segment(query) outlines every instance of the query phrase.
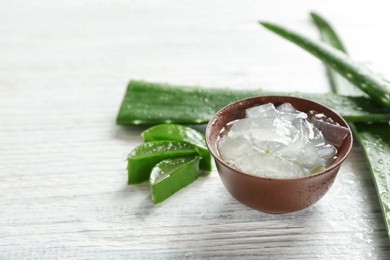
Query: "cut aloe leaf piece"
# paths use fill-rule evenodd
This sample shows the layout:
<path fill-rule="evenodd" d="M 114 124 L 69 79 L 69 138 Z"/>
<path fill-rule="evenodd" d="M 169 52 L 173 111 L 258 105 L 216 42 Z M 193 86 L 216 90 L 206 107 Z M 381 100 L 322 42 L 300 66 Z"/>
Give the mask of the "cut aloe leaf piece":
<path fill-rule="evenodd" d="M 318 94 L 298 93 L 274 92 L 262 90 L 250 90 L 203 88 L 199 87 L 177 86 L 140 81 L 131 81 L 129 84 L 117 116 L 117 124 L 124 125 L 153 125 L 165 123 L 190 124 L 203 124 L 208 122 L 216 112 L 225 106 L 237 100 L 249 97 L 263 95 L 280 95 L 295 96 L 313 100 L 330 108 L 341 115 L 349 122 L 386 121 L 390 120 L 390 110 L 377 105 L 374 101 L 366 97 L 355 97 L 341 96 L 333 94 Z"/>
<path fill-rule="evenodd" d="M 202 171 L 210 172 L 212 169 L 212 160 L 211 155 L 205 144 L 205 139 L 204 135 L 194 129 L 186 126 L 175 124 L 160 124 L 147 129 L 141 134 L 143 137 L 145 142 L 155 141 L 162 140 L 168 140 L 185 142 L 193 145 L 197 147 L 199 154 L 201 158 L 199 166 Z"/>
<path fill-rule="evenodd" d="M 189 157 L 182 157 L 170 158 L 162 161 L 157 164 L 153 169 L 150 176 L 150 185 L 152 193 L 152 200 L 154 204 L 160 203 L 184 187 L 188 185 L 197 179 L 199 175 L 199 164 L 200 158 L 195 156 Z"/>
<path fill-rule="evenodd" d="M 131 151 L 127 158 L 128 162 L 128 184 L 135 184 L 143 182 L 149 180 L 150 175 L 153 168 L 156 164 L 165 159 L 182 156 L 187 156 L 191 155 L 195 156 L 198 155 L 198 151 L 195 146 L 187 143 L 182 142 L 170 141 L 156 141 L 144 143 L 138 146 Z"/>

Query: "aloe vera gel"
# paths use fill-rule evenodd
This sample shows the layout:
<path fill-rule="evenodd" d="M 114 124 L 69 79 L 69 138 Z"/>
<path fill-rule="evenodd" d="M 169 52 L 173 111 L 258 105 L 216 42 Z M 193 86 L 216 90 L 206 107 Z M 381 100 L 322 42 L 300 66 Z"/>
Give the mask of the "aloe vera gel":
<path fill-rule="evenodd" d="M 285 178 L 296 178 L 303 177 L 318 172 L 322 170 L 332 163 L 337 155 L 337 150 L 332 144 L 328 143 L 323 134 L 312 122 L 306 113 L 298 111 L 289 102 L 276 107 L 273 104 L 269 103 L 247 109 L 245 118 L 233 121 L 227 124 L 221 134 L 218 144 L 219 153 L 226 162 L 245 173 L 263 177 L 284 179 Z M 325 116 L 321 114 L 322 119 Z"/>

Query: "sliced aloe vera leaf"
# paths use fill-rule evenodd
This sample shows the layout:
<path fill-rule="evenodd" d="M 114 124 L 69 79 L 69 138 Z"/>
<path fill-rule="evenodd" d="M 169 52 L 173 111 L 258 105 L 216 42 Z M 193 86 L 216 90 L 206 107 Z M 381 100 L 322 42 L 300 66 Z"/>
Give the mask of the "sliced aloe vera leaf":
<path fill-rule="evenodd" d="M 140 81 L 131 81 L 129 84 L 117 116 L 117 124 L 124 125 L 153 125 L 165 123 L 190 124 L 203 124 L 208 122 L 216 112 L 228 104 L 241 99 L 254 96 L 267 95 L 282 95 L 295 96 L 313 100 L 326 106 L 337 112 L 350 122 L 385 121 L 390 120 L 390 111 L 378 105 L 370 99 L 365 97 L 355 97 L 341 96 L 333 94 L 317 94 L 297 93 L 274 92 L 262 90 L 253 90 L 223 89 L 177 86 Z"/>
<path fill-rule="evenodd" d="M 182 157 L 170 158 L 162 161 L 157 164 L 153 169 L 150 176 L 150 185 L 152 193 L 152 200 L 154 204 L 160 203 L 184 187 L 188 185 L 197 179 L 199 175 L 199 164 L 200 158 L 195 156 L 189 157 Z"/>
<path fill-rule="evenodd" d="M 260 22 L 264 27 L 301 47 L 331 67 L 360 89 L 366 93 L 379 104 L 386 108 L 390 109 L 390 82 L 372 72 L 361 64 L 356 63 L 343 52 L 325 43 L 313 40 L 293 31 L 272 23 L 264 22 Z"/>
<path fill-rule="evenodd" d="M 128 162 L 127 171 L 128 169 L 128 184 L 135 184 L 143 182 L 149 180 L 151 172 L 154 166 L 161 161 L 170 158 L 177 157 L 181 156 L 198 155 L 196 147 L 190 144 L 182 142 L 170 141 L 156 141 L 144 143 L 138 146 L 131 151 L 127 158 Z"/>
<path fill-rule="evenodd" d="M 203 134 L 199 132 L 192 128 L 186 126 L 175 124 L 161 124 L 149 128 L 140 134 L 143 136 L 145 142 L 164 140 L 168 140 L 186 142 L 191 144 L 197 147 L 199 154 L 201 158 L 199 166 L 202 171 L 210 172 L 212 169 L 212 160 L 211 155 L 205 144 L 205 138 Z"/>
<path fill-rule="evenodd" d="M 364 123 L 350 123 L 351 128 L 355 136 L 363 148 L 377 192 L 380 206 L 383 214 L 388 235 L 390 239 L 390 134 L 390 125 L 387 123 L 374 123 L 370 124 Z M 323 18 L 317 14 L 311 14 L 321 34 L 321 40 L 328 44 L 333 46 L 345 52 L 345 48 L 339 37 L 330 24 Z M 344 80 L 339 80 L 339 78 L 334 78 L 332 84 L 334 84 L 333 91 L 337 93 L 349 94 L 353 95 L 357 93 L 355 86 Z M 335 73 L 331 68 L 329 71 Z"/>

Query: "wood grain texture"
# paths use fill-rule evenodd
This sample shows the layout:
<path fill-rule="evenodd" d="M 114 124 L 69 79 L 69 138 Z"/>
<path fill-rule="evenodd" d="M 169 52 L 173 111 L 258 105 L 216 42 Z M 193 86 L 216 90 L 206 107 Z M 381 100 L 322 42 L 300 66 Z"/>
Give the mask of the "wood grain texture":
<path fill-rule="evenodd" d="M 338 29 L 352 56 L 366 63 L 374 64 L 390 76 L 388 56 L 389 32 L 385 1 L 358 3 L 351 1 L 296 1 L 289 3 L 285 1 L 148 1 L 42 1 L 0 1 L 0 259 L 53 259 L 60 258 L 89 259 L 205 259 L 209 258 L 224 259 L 386 259 L 390 254 L 390 248 L 374 187 L 361 150 L 356 144 L 328 194 L 319 202 L 306 210 L 285 215 L 270 215 L 252 210 L 238 203 L 227 193 L 215 170 L 208 176 L 203 177 L 157 206 L 152 205 L 148 184 L 126 186 L 126 155 L 142 141 L 140 134 L 143 129 L 115 126 L 115 118 L 128 81 L 134 79 L 204 86 L 309 91 L 321 93 L 329 90 L 322 63 L 257 26 L 257 20 L 274 20 L 317 37 L 309 21 L 308 11 L 315 10 L 329 18 Z"/>

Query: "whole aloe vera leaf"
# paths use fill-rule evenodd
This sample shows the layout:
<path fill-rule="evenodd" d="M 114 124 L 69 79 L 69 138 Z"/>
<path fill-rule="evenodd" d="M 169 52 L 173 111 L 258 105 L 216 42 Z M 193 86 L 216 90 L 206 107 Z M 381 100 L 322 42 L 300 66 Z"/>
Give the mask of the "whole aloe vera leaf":
<path fill-rule="evenodd" d="M 385 222 L 388 235 L 390 239 L 390 133 L 390 127 L 388 123 L 376 123 L 370 124 L 360 123 L 356 123 L 351 126 L 359 142 L 363 148 L 366 157 L 369 163 L 369 167 L 372 174 Z"/>
<path fill-rule="evenodd" d="M 324 18 L 315 12 L 311 12 L 310 14 L 319 31 L 321 40 L 326 43 L 347 54 L 347 51 L 341 39 L 328 21 Z M 356 96 L 361 96 L 366 94 L 354 85 L 350 83 L 342 76 L 330 67 L 331 66 L 326 65 L 327 69 L 327 73 L 333 92 L 339 95 Z"/>
<path fill-rule="evenodd" d="M 275 24 L 266 22 L 260 22 L 264 27 L 301 47 L 315 56 L 331 67 L 368 95 L 379 104 L 390 109 L 390 82 L 375 74 L 362 65 L 355 62 L 351 59 L 343 52 L 325 43 L 318 41 L 312 40 L 298 33 Z"/>
<path fill-rule="evenodd" d="M 249 97 L 263 95 L 282 95 L 295 96 L 310 99 L 326 106 L 334 110 L 344 117 L 348 121 L 352 122 L 381 121 L 386 121 L 390 120 L 390 110 L 379 106 L 369 98 L 363 97 L 350 97 L 331 94 L 287 93 L 279 92 L 274 92 L 262 90 L 251 90 L 223 89 L 177 86 L 139 81 L 132 80 L 129 84 L 117 116 L 116 124 L 123 125 L 152 125 L 164 123 L 191 124 L 198 124 L 207 123 L 218 110 L 232 102 Z"/>
<path fill-rule="evenodd" d="M 310 14 L 313 20 L 319 31 L 321 40 L 322 41 L 335 48 L 347 54 L 348 53 L 345 46 L 333 27 L 331 25 L 326 19 L 317 13 L 315 12 L 311 12 Z"/>
<path fill-rule="evenodd" d="M 355 136 L 363 148 L 377 192 L 380 206 L 381 207 L 388 235 L 390 239 L 390 134 L 390 125 L 387 123 L 374 123 L 370 124 L 364 123 L 349 123 Z M 322 41 L 345 52 L 345 48 L 336 32 L 328 22 L 318 14 L 311 13 L 312 17 L 316 24 L 320 32 Z M 345 81 L 335 80 L 331 83 L 335 84 L 334 88 L 333 88 L 336 93 L 350 94 L 355 94 L 356 87 Z M 332 72 L 331 68 L 328 72 Z"/>

